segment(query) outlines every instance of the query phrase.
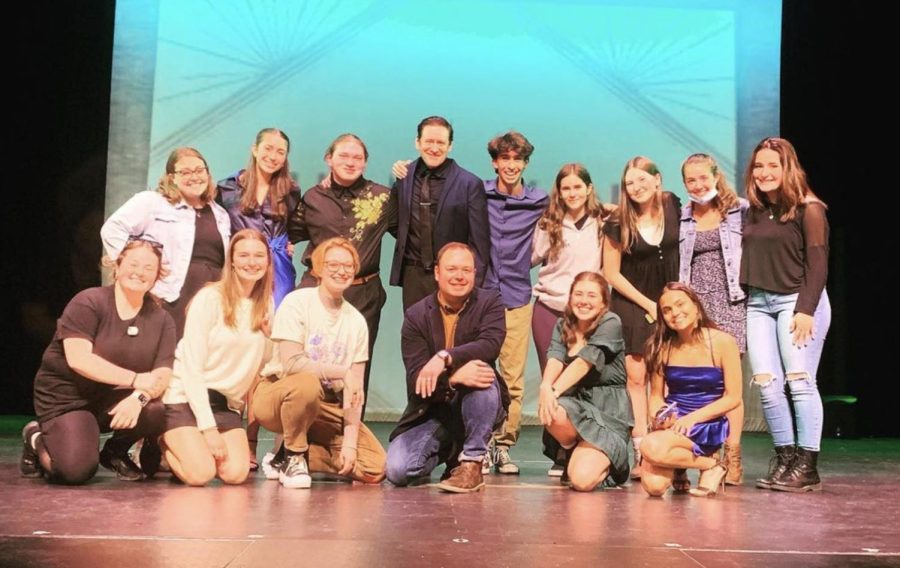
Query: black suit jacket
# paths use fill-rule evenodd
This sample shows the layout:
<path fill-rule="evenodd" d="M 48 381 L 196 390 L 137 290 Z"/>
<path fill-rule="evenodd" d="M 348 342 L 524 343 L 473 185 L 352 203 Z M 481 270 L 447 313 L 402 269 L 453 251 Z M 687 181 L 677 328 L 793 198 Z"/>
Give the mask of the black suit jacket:
<path fill-rule="evenodd" d="M 391 439 L 425 420 L 435 417 L 439 419 L 449 418 L 449 377 L 458 369 L 473 360 L 480 360 L 494 367 L 506 334 L 505 309 L 498 291 L 475 288 L 466 306 L 460 314 L 455 330 L 454 347 L 448 350 L 452 359 L 452 366 L 440 375 L 435 391 L 430 398 L 424 399 L 415 393 L 416 381 L 421 370 L 430 359 L 445 346 L 444 328 L 436 293 L 430 295 L 413 305 L 406 311 L 401 332 L 401 350 L 406 370 L 408 404 L 394 431 L 389 435 Z M 497 376 L 503 407 L 508 410 L 509 398 L 507 386 L 501 377 Z"/>
<path fill-rule="evenodd" d="M 439 200 L 433 224 L 433 242 L 435 258 L 441 247 L 450 242 L 460 242 L 468 244 L 476 251 L 476 286 L 482 285 L 490 258 L 490 239 L 486 195 L 482 180 L 461 167 L 454 161 L 449 159 L 445 181 Z M 390 279 L 390 285 L 402 285 L 402 267 L 408 239 L 415 173 L 420 158 L 409 164 L 409 173 L 405 178 L 396 181 L 390 198 L 397 201 L 392 206 L 392 210 L 398 211 L 396 241 Z"/>

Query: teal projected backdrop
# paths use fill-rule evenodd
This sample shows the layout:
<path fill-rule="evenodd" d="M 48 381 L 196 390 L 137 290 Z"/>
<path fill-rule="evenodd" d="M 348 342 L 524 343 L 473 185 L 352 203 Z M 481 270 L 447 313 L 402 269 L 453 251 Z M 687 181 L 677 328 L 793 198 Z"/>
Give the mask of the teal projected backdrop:
<path fill-rule="evenodd" d="M 389 185 L 392 161 L 414 157 L 415 126 L 422 117 L 438 113 L 453 122 L 456 139 L 451 157 L 483 178 L 494 176 L 485 147 L 490 138 L 511 128 L 524 132 L 536 148 L 525 178 L 547 189 L 561 164 L 577 160 L 588 166 L 602 201 L 615 197 L 623 163 L 636 154 L 648 155 L 661 165 L 666 187 L 684 196 L 678 169 L 683 157 L 698 150 L 714 154 L 733 179 L 757 139 L 778 132 L 780 1 L 646 1 L 514 1 L 510 0 L 404 1 L 278 1 L 130 0 L 117 3 L 112 92 L 107 211 L 111 212 L 135 192 L 155 185 L 172 147 L 194 145 L 208 158 L 213 176 L 218 180 L 244 166 L 256 131 L 275 125 L 292 137 L 290 164 L 304 190 L 314 184 L 327 171 L 321 156 L 329 142 L 341 132 L 355 132 L 367 142 L 371 155 L 366 176 Z M 390 288 L 375 352 L 368 416 L 395 418 L 405 405 L 404 370 L 399 356 L 400 290 Z M 525 414 L 534 416 L 538 370 L 532 351 L 526 378 Z M 383 272 L 388 271 L 394 240 L 387 236 L 382 261 Z"/>

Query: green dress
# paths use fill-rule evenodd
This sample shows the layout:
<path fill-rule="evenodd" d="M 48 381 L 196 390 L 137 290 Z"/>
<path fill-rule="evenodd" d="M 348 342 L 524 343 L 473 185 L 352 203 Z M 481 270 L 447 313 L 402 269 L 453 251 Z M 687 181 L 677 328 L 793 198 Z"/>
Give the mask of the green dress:
<path fill-rule="evenodd" d="M 562 318 L 556 323 L 547 357 L 557 359 L 567 366 L 577 357 L 583 359 L 593 366 L 578 383 L 567 390 L 559 398 L 559 404 L 563 407 L 581 439 L 604 453 L 611 462 L 609 477 L 604 485 L 620 484 L 627 481 L 629 472 L 627 447 L 634 422 L 632 407 L 626 389 L 625 348 L 620 317 L 609 311 L 602 318 L 597 328 L 576 355 L 569 355 L 567 347 L 561 342 Z"/>

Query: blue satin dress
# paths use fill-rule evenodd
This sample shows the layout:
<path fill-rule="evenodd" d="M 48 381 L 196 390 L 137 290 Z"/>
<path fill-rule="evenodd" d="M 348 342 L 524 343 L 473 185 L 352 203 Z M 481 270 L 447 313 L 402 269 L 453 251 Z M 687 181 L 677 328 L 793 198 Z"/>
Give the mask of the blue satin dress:
<path fill-rule="evenodd" d="M 721 398 L 724 393 L 724 374 L 721 368 L 709 366 L 692 367 L 665 365 L 664 370 L 665 382 L 668 388 L 668 393 L 665 399 L 667 403 L 675 402 L 677 406 L 677 415 L 680 417 L 703 407 Z M 693 453 L 698 456 L 707 456 L 717 451 L 728 437 L 729 425 L 726 417 L 722 416 L 706 422 L 695 424 L 688 435 L 693 443 Z"/>

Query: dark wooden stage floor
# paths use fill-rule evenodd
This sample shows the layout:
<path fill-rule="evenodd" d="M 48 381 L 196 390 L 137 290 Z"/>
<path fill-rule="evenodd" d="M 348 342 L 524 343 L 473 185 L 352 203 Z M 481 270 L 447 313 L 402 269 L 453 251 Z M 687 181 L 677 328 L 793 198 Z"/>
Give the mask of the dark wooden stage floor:
<path fill-rule="evenodd" d="M 661 499 L 648 498 L 637 485 L 578 495 L 545 475 L 549 462 L 539 455 L 539 429 L 528 427 L 513 454 L 524 470 L 519 477 L 491 475 L 485 492 L 471 495 L 445 495 L 430 486 L 402 489 L 315 481 L 311 490 L 288 490 L 258 475 L 240 487 L 189 488 L 171 482 L 166 474 L 144 483 L 119 482 L 105 469 L 87 487 L 59 487 L 17 476 L 21 439 L 11 434 L 0 438 L 0 566 L 128 567 L 249 566 L 371 567 L 508 566 L 526 568 L 617 566 L 698 567 L 900 566 L 900 440 L 826 440 L 821 462 L 825 488 L 821 493 L 797 495 L 753 489 L 751 481 L 768 467 L 769 436 L 749 433 L 745 438 L 746 484 L 710 500 L 671 494 Z M 375 424 L 379 436 L 385 440 L 391 424 Z M 260 441 L 261 451 L 271 443 Z"/>

